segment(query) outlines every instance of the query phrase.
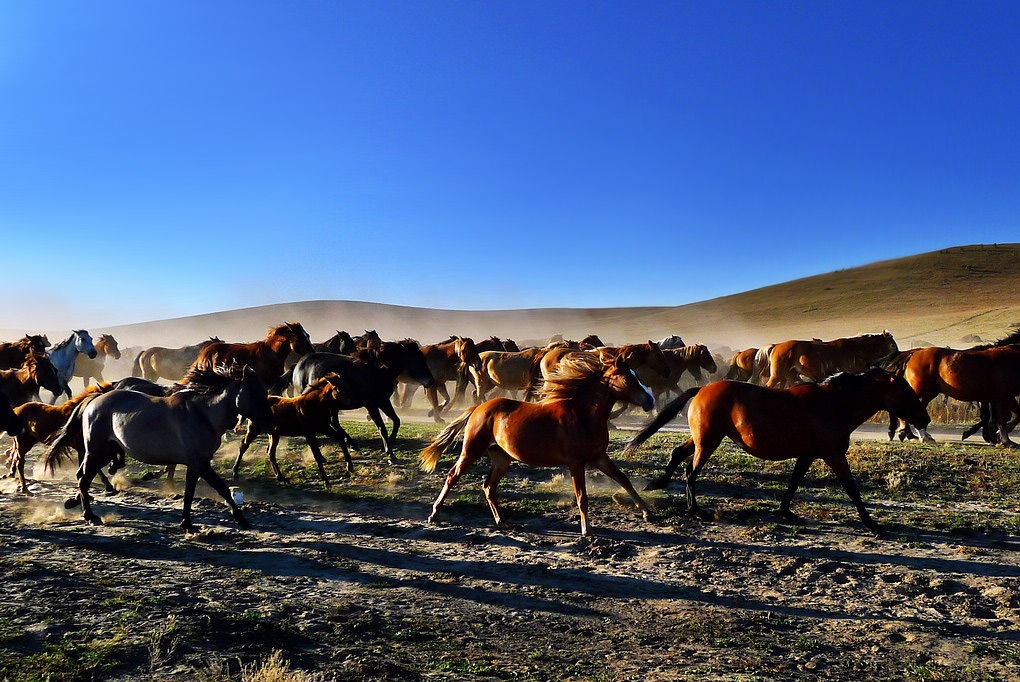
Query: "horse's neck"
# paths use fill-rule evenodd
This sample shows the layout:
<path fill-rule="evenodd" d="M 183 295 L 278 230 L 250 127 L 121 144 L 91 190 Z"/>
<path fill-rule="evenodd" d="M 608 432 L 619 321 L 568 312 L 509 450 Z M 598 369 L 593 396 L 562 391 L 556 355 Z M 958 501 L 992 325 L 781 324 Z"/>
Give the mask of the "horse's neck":
<path fill-rule="evenodd" d="M 236 424 L 238 415 L 235 403 L 237 389 L 232 386 L 219 393 L 192 398 L 193 404 L 193 412 L 209 423 L 220 436 Z"/>
<path fill-rule="evenodd" d="M 857 390 L 847 390 L 839 391 L 835 397 L 838 407 L 838 413 L 850 432 L 856 429 L 874 414 L 883 408 L 882 398 L 883 394 L 880 388 L 872 383 Z"/>
<path fill-rule="evenodd" d="M 260 343 L 262 348 L 266 351 L 268 355 L 276 359 L 285 360 L 290 351 L 290 346 L 288 340 L 280 336 L 274 336 L 261 342 Z"/>
<path fill-rule="evenodd" d="M 568 401 L 578 415 L 588 419 L 596 426 L 608 424 L 609 416 L 616 399 L 607 385 L 603 382 L 599 382 L 590 390 L 583 391 L 572 397 Z"/>

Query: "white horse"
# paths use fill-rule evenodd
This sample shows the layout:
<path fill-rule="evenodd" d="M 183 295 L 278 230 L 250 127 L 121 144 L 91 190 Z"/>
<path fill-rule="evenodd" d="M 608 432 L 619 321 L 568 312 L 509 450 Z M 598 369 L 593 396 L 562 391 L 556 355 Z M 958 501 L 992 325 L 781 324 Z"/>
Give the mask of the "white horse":
<path fill-rule="evenodd" d="M 84 330 L 73 330 L 71 335 L 66 339 L 54 345 L 47 353 L 51 362 L 56 370 L 62 387 L 62 393 L 66 393 L 68 399 L 72 395 L 69 383 L 74 370 L 76 358 L 79 353 L 84 353 L 91 359 L 95 359 L 98 353 L 88 332 Z M 51 403 L 55 403 L 60 394 L 54 394 Z"/>

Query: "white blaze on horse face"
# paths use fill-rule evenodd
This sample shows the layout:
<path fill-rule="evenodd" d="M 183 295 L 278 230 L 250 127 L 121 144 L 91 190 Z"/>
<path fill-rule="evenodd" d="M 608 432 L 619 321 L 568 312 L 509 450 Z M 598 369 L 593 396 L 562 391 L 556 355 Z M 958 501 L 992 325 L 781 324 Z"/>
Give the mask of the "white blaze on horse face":
<path fill-rule="evenodd" d="M 648 388 L 642 383 L 633 370 L 629 370 L 630 374 L 641 388 L 647 397 L 650 402 L 650 404 L 654 406 L 654 397 Z"/>

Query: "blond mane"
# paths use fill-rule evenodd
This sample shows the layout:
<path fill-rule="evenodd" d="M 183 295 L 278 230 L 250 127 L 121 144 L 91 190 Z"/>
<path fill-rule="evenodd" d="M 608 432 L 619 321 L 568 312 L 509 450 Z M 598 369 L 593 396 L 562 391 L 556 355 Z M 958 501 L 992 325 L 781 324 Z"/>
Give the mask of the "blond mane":
<path fill-rule="evenodd" d="M 573 397 L 579 392 L 593 383 L 601 380 L 606 367 L 596 356 L 580 353 L 563 357 L 552 372 L 545 380 L 538 394 L 540 402 L 567 400 Z"/>

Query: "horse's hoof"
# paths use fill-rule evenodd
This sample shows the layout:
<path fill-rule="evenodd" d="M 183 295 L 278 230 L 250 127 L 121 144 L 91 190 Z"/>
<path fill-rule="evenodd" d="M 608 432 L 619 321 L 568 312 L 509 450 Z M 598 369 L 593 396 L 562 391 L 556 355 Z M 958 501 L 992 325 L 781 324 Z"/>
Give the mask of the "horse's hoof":
<path fill-rule="evenodd" d="M 658 478 L 652 480 L 645 486 L 644 490 L 649 491 L 665 489 L 669 482 L 669 478 Z"/>
<path fill-rule="evenodd" d="M 90 525 L 100 526 L 104 525 L 102 519 L 94 514 L 88 514 L 84 516 L 85 522 Z"/>
<path fill-rule="evenodd" d="M 64 501 L 64 509 L 71 509 L 75 508 L 79 506 L 81 502 L 79 496 L 76 496 L 68 498 Z"/>
<path fill-rule="evenodd" d="M 235 517 L 235 521 L 239 530 L 251 530 L 252 526 L 244 516 L 238 516 L 240 517 Z"/>
<path fill-rule="evenodd" d="M 780 509 L 778 513 L 782 519 L 789 523 L 796 524 L 803 524 L 803 519 L 798 515 L 787 509 Z"/>
<path fill-rule="evenodd" d="M 179 527 L 187 533 L 194 533 L 198 531 L 198 527 L 190 521 L 182 521 Z"/>
<path fill-rule="evenodd" d="M 399 460 L 394 456 L 390 455 L 388 459 L 388 463 L 389 465 L 394 466 L 399 464 Z"/>

